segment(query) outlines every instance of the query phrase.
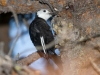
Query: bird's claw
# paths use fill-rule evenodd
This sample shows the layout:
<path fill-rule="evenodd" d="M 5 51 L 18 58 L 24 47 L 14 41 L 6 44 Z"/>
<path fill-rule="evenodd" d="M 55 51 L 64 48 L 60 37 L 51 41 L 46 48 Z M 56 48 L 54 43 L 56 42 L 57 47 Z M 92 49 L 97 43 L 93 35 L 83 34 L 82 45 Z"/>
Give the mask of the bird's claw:
<path fill-rule="evenodd" d="M 44 58 L 48 59 L 49 57 L 49 55 L 48 54 L 44 54 Z"/>

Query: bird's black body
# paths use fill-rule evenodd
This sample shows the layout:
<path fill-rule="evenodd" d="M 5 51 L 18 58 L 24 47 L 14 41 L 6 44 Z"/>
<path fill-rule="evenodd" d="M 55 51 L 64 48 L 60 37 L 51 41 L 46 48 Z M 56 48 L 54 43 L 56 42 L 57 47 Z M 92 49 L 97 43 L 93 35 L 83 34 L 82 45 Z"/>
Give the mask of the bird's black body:
<path fill-rule="evenodd" d="M 32 41 L 34 44 L 34 46 L 42 46 L 41 43 L 40 37 L 43 36 L 45 44 L 49 44 L 50 42 L 54 41 L 54 37 L 51 30 L 50 31 L 50 27 L 44 19 L 40 18 L 37 16 L 36 17 L 32 22 L 30 25 L 29 30 L 30 37 Z M 48 53 L 53 52 L 54 53 L 55 46 L 54 48 L 54 46 L 48 49 L 46 49 L 47 54 Z M 42 48 L 42 50 L 43 50 L 43 49 Z"/>

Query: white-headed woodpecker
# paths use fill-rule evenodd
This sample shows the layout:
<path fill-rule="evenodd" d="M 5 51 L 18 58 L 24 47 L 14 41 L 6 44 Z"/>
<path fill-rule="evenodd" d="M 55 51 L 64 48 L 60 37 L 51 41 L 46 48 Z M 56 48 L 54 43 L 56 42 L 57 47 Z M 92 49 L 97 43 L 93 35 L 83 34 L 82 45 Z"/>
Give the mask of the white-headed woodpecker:
<path fill-rule="evenodd" d="M 47 49 L 46 46 L 48 44 L 53 41 L 54 41 L 54 37 L 51 30 L 49 25 L 47 24 L 47 20 L 52 17 L 54 16 L 54 14 L 50 12 L 46 9 L 42 9 L 36 13 L 36 17 L 35 18 L 32 22 L 29 27 L 29 31 L 30 37 L 32 41 L 34 44 L 34 46 L 42 46 L 41 52 L 42 51 L 44 51 L 45 55 L 47 53 L 55 53 L 54 50 L 55 50 L 55 46 L 53 46 Z"/>

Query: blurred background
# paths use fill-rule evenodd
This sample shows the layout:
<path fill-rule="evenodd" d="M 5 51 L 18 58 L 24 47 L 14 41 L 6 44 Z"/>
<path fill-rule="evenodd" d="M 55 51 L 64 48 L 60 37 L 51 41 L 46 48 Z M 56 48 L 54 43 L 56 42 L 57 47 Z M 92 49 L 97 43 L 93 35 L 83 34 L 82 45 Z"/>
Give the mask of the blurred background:
<path fill-rule="evenodd" d="M 20 36 L 17 41 L 12 53 L 12 57 L 16 56 L 16 54 L 17 54 L 24 51 L 25 50 L 29 49 L 31 52 L 34 47 L 30 39 L 28 31 L 29 24 L 31 23 L 35 16 L 34 15 L 36 14 L 27 14 L 21 15 L 23 14 L 18 14 L 19 28 L 19 32 Z M 0 15 L 0 41 L 4 42 L 4 52 L 7 53 L 8 53 L 8 52 L 13 44 L 15 40 L 15 39 L 17 36 L 17 29 L 18 31 L 15 20 L 12 14 L 13 13 L 9 13 L 5 14 L 3 13 L 1 14 Z"/>
<path fill-rule="evenodd" d="M 9 47 L 10 38 L 8 32 L 9 34 L 9 22 L 12 14 L 11 13 L 7 13 L 7 14 L 2 13 L 1 15 L 0 13 L 0 42 L 4 42 L 4 52 L 7 53 L 8 53 Z"/>
<path fill-rule="evenodd" d="M 29 32 L 28 33 L 29 26 L 32 21 L 33 19 L 34 21 L 35 14 L 27 14 L 21 15 L 23 14 L 18 14 L 19 28 L 20 29 L 17 28 L 16 23 L 14 17 L 11 17 L 9 23 L 9 36 L 11 40 L 9 44 L 10 49 L 12 45 L 13 46 L 15 39 L 18 35 L 16 34 L 19 33 L 20 35 L 17 41 L 12 53 L 12 57 L 16 57 L 19 52 L 19 57 L 26 57 L 26 56 L 30 54 L 28 53 L 31 53 L 35 51 L 36 51 L 36 50 L 30 39 Z"/>
<path fill-rule="evenodd" d="M 28 28 L 30 24 L 35 17 L 35 13 L 31 14 L 18 14 L 17 17 L 18 15 L 19 27 L 19 31 L 18 31 L 19 33 L 20 35 L 16 43 L 15 44 L 13 51 L 11 55 L 11 56 L 14 60 L 18 60 L 16 59 L 27 57 L 28 55 L 34 53 L 32 52 L 36 52 L 36 49 L 30 39 L 29 32 L 28 33 Z M 14 17 L 13 17 L 12 13 L 5 13 L 7 14 L 2 13 L 1 15 L 0 13 L 0 42 L 4 42 L 4 52 L 7 54 L 13 45 L 16 37 L 17 37 L 17 30 L 18 30 L 16 24 Z M 45 67 L 47 62 L 46 59 L 42 58 L 40 58 L 40 59 L 31 64 L 30 63 L 30 67 L 35 68 L 33 69 L 42 71 L 43 74 L 46 74 L 47 72 L 46 68 Z M 57 67 L 51 59 L 50 61 L 53 66 L 54 64 L 54 68 L 57 69 Z M 50 25 L 50 21 L 48 21 L 49 26 Z"/>

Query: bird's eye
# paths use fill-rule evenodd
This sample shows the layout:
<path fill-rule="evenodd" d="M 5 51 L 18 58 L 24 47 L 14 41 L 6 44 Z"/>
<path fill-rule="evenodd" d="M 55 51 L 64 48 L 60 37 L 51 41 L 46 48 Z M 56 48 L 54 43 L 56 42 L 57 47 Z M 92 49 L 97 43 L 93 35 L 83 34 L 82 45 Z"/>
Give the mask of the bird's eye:
<path fill-rule="evenodd" d="M 46 12 L 46 10 L 43 10 L 43 12 Z"/>

